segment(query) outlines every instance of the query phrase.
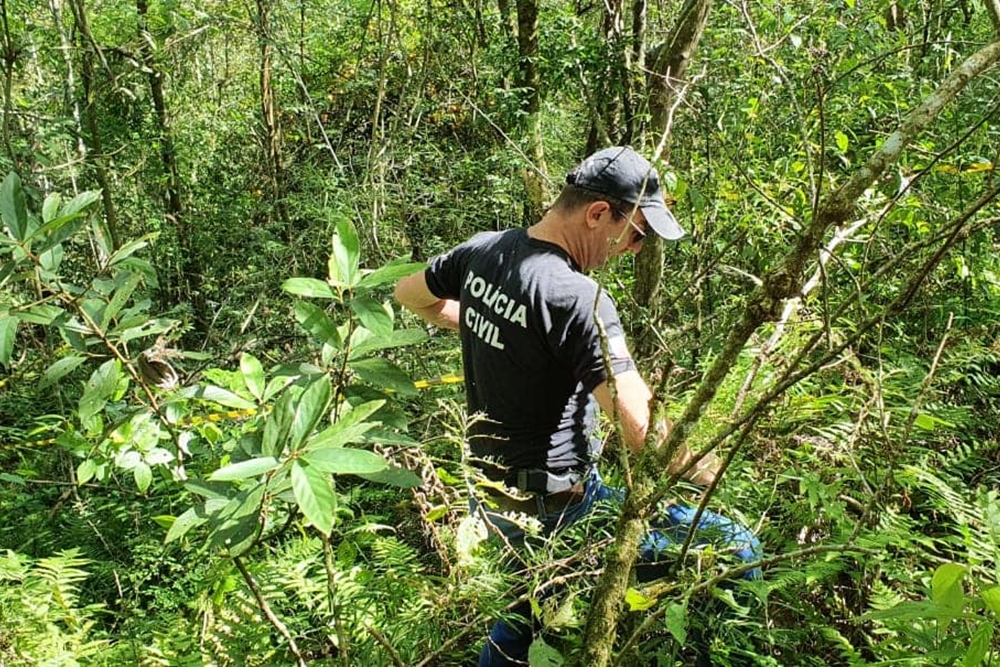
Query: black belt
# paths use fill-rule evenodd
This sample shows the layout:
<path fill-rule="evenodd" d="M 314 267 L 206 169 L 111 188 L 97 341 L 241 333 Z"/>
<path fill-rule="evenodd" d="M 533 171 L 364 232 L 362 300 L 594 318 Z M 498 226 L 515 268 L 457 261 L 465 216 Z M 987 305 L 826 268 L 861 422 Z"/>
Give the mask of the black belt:
<path fill-rule="evenodd" d="M 527 493 L 532 493 L 547 496 L 568 491 L 583 483 L 589 476 L 591 468 L 583 470 L 575 469 L 566 469 L 564 473 L 535 468 L 507 468 L 488 461 L 475 461 L 474 465 L 490 480 L 500 482 L 511 488 Z"/>
<path fill-rule="evenodd" d="M 503 511 L 513 511 L 535 516 L 539 510 L 538 499 L 542 497 L 545 513 L 552 513 L 561 512 L 571 505 L 584 499 L 585 493 L 585 485 L 580 483 L 564 491 L 550 494 L 538 494 L 520 498 L 514 497 L 498 489 L 484 485 L 477 487 L 488 500 L 488 505 L 495 505 L 496 509 Z"/>

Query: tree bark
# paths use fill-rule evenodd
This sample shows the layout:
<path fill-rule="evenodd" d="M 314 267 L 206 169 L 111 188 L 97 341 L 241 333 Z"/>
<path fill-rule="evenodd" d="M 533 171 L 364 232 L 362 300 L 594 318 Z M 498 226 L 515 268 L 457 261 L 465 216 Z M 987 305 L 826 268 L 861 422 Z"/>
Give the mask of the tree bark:
<path fill-rule="evenodd" d="M 669 461 L 703 414 L 749 339 L 759 327 L 777 317 L 785 300 L 796 297 L 802 288 L 805 271 L 830 228 L 847 220 L 855 208 L 857 199 L 896 161 L 904 148 L 921 133 L 970 81 L 1000 61 L 1000 40 L 975 53 L 945 79 L 935 92 L 928 96 L 851 177 L 818 206 L 814 217 L 792 249 L 773 270 L 763 277 L 762 283 L 750 296 L 740 322 L 734 327 L 721 350 L 666 440 L 655 455 L 644 456 L 634 471 L 636 499 L 625 503 L 613 547 L 609 549 L 604 572 L 597 586 L 584 633 L 589 640 L 579 662 L 590 667 L 605 667 L 610 659 L 621 613 L 623 596 L 637 553 L 635 538 L 643 530 L 643 518 L 649 514 L 651 501 L 660 495 L 645 490 L 655 485 Z"/>
<path fill-rule="evenodd" d="M 526 117 L 527 153 L 530 163 L 522 173 L 528 197 L 527 221 L 532 222 L 541 217 L 548 195 L 547 178 L 541 120 L 541 86 L 538 66 L 539 54 L 538 19 L 538 0 L 516 0 L 517 22 L 518 64 L 516 87 L 524 92 L 521 107 Z"/>
<path fill-rule="evenodd" d="M 173 289 L 179 293 L 171 305 L 184 301 L 192 304 L 198 330 L 204 332 L 208 325 L 208 315 L 201 292 L 201 271 L 198 261 L 198 254 L 188 228 L 181 192 L 181 183 L 176 152 L 163 90 L 163 73 L 154 53 L 154 38 L 148 29 L 148 0 L 136 0 L 138 20 L 138 34 L 140 54 L 147 73 L 157 126 L 161 160 L 165 177 L 165 200 L 167 220 L 173 224 L 181 254 L 179 259 L 180 285 Z"/>
<path fill-rule="evenodd" d="M 86 125 L 86 130 L 83 134 L 87 150 L 88 160 L 94 169 L 96 178 L 101 189 L 106 231 L 108 236 L 105 243 L 112 252 L 120 246 L 118 214 L 112 194 L 112 189 L 106 166 L 100 130 L 97 121 L 97 106 L 94 91 L 95 74 L 94 59 L 98 54 L 98 47 L 90 32 L 84 0 L 69 0 L 74 17 L 75 27 L 80 39 L 81 71 L 81 78 L 83 86 L 83 115 Z"/>
<path fill-rule="evenodd" d="M 2 40 L 0 58 L 2 58 L 3 82 L 3 112 L 2 135 L 3 146 L 11 161 L 16 167 L 19 161 L 15 154 L 11 140 L 11 119 L 13 110 L 12 99 L 13 71 L 19 55 L 19 50 L 15 44 L 9 26 L 6 0 L 0 0 L 0 21 L 2 21 L 2 30 L 0 36 Z"/>
<path fill-rule="evenodd" d="M 265 163 L 267 171 L 267 189 L 276 217 L 286 228 L 286 237 L 290 242 L 292 230 L 287 228 L 288 224 L 284 202 L 285 194 L 281 131 L 276 95 L 273 85 L 273 70 L 274 50 L 271 39 L 271 0 L 256 0 L 257 13 L 255 24 L 257 29 L 260 53 L 259 78 L 261 113 L 264 131 L 263 144 Z"/>
<path fill-rule="evenodd" d="M 665 43 L 658 47 L 652 57 L 648 85 L 651 121 L 651 126 L 656 133 L 658 147 L 656 152 L 659 156 L 665 153 L 675 106 L 683 90 L 683 79 L 705 27 L 712 0 L 688 0 L 683 8 L 677 24 Z M 636 257 L 636 280 L 634 294 L 638 304 L 644 307 L 649 307 L 654 304 L 659 293 L 660 283 L 664 265 L 663 244 L 657 236 L 651 235 L 646 242 L 645 250 Z M 636 340 L 637 348 L 641 350 L 647 347 L 645 340 Z"/>

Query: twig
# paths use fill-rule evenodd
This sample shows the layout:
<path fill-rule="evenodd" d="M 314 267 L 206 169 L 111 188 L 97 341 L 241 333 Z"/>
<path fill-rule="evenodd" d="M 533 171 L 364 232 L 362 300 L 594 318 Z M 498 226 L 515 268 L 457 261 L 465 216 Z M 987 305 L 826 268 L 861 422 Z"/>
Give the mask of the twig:
<path fill-rule="evenodd" d="M 298 667 L 306 667 L 306 663 L 293 637 L 285 625 L 274 613 L 256 582 L 239 556 L 233 556 L 233 561 L 250 589 L 256 600 L 260 609 L 271 624 L 288 643 L 289 649 L 295 657 Z"/>

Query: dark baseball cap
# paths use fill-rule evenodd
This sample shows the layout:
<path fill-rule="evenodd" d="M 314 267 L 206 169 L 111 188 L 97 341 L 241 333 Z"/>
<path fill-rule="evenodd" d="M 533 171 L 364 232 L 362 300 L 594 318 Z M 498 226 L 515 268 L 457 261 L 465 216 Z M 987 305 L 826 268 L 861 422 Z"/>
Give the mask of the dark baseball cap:
<path fill-rule="evenodd" d="M 566 176 L 566 182 L 579 188 L 606 195 L 640 207 L 651 229 L 661 237 L 668 240 L 677 240 L 686 234 L 665 204 L 657 172 L 651 163 L 630 147 L 612 147 L 600 150 L 587 158 Z"/>

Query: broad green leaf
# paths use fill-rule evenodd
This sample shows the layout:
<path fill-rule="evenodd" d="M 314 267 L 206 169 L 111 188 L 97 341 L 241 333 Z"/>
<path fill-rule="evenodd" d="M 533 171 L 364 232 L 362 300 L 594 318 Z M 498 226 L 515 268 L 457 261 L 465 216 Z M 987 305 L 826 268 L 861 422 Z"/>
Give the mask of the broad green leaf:
<path fill-rule="evenodd" d="M 263 367 L 259 360 L 254 356 L 248 353 L 244 353 L 241 357 L 240 362 L 241 371 L 245 384 L 252 395 L 259 400 L 263 399 L 265 387 L 265 381 Z"/>
<path fill-rule="evenodd" d="M 931 601 L 943 605 L 957 612 L 961 610 L 964 605 L 964 593 L 961 583 L 966 571 L 966 567 L 953 563 L 945 563 L 938 567 L 932 578 L 931 587 Z"/>
<path fill-rule="evenodd" d="M 213 529 L 210 541 L 213 546 L 225 548 L 233 555 L 240 555 L 254 544 L 260 525 L 260 509 L 263 501 L 266 484 L 259 482 L 251 488 L 241 492 L 227 503 L 212 519 Z"/>
<path fill-rule="evenodd" d="M 102 329 L 107 330 L 111 323 L 128 301 L 141 281 L 142 275 L 135 273 L 122 273 L 117 281 L 117 288 L 104 311 L 103 317 L 99 322 Z"/>
<path fill-rule="evenodd" d="M 934 431 L 935 429 L 936 420 L 931 416 L 925 413 L 918 413 L 915 419 L 914 424 L 923 431 Z"/>
<path fill-rule="evenodd" d="M 994 633 L 994 623 L 990 621 L 984 621 L 973 631 L 971 639 L 969 643 L 969 647 L 962 661 L 962 667 L 978 667 L 982 665 L 990 648 L 990 646 Z"/>
<path fill-rule="evenodd" d="M 558 650 L 547 644 L 540 636 L 531 643 L 528 653 L 528 661 L 529 667 L 561 667 L 564 663 L 564 659 Z"/>
<path fill-rule="evenodd" d="M 325 449 L 313 450 L 299 457 L 321 472 L 336 474 L 370 474 L 379 472 L 388 468 L 388 464 L 384 458 L 372 452 L 366 450 L 347 448 L 327 448 Z"/>
<path fill-rule="evenodd" d="M 279 461 L 273 457 L 267 456 L 248 460 L 229 465 L 214 471 L 208 478 L 209 481 L 232 481 L 255 477 L 270 471 L 281 465 Z"/>
<path fill-rule="evenodd" d="M 838 148 L 841 153 L 845 153 L 848 149 L 849 145 L 849 139 L 847 135 L 842 131 L 838 130 L 835 134 L 835 138 L 836 144 Z"/>
<path fill-rule="evenodd" d="M 353 360 L 365 357 L 379 350 L 418 344 L 427 340 L 428 336 L 427 332 L 422 329 L 393 330 L 388 336 L 370 336 L 357 344 L 352 343 L 349 356 Z"/>
<path fill-rule="evenodd" d="M 414 395 L 417 391 L 409 376 L 389 361 L 379 358 L 370 358 L 351 361 L 348 365 L 363 381 L 377 388 L 393 391 L 406 395 Z"/>
<path fill-rule="evenodd" d="M 323 534 L 328 536 L 332 529 L 335 517 L 336 505 L 336 498 L 328 475 L 311 466 L 294 461 L 291 470 L 291 480 L 293 492 L 299 508 L 312 525 Z"/>
<path fill-rule="evenodd" d="M 626 590 L 625 601 L 630 611 L 644 611 L 653 607 L 657 602 L 656 598 L 646 596 L 634 588 L 630 588 Z"/>
<path fill-rule="evenodd" d="M 39 389 L 43 389 L 57 382 L 85 362 L 87 358 L 80 356 L 69 356 L 61 359 L 52 364 L 45 372 L 42 379 L 39 384 Z"/>
<path fill-rule="evenodd" d="M 950 607 L 930 601 L 904 601 L 888 609 L 863 614 L 862 619 L 912 621 L 933 619 L 939 621 L 949 621 L 963 616 L 961 610 L 956 610 Z"/>
<path fill-rule="evenodd" d="M 383 305 L 374 299 L 366 296 L 351 299 L 349 304 L 351 308 L 358 317 L 364 327 L 371 331 L 375 336 L 382 337 L 390 335 L 393 328 L 393 322 Z"/>
<path fill-rule="evenodd" d="M 28 216 L 25 198 L 20 179 L 16 173 L 11 172 L 0 186 L 0 217 L 4 226 L 8 229 L 10 236 L 17 241 L 25 241 L 28 230 Z"/>
<path fill-rule="evenodd" d="M 286 392 L 280 396 L 271 412 L 266 418 L 261 446 L 261 451 L 266 455 L 277 456 L 284 451 L 287 437 L 295 412 L 294 407 L 295 395 L 291 392 Z"/>
<path fill-rule="evenodd" d="M 354 288 L 360 281 L 359 269 L 360 255 L 360 244 L 357 232 L 349 219 L 341 218 L 337 224 L 337 230 L 332 239 L 332 251 L 328 262 L 329 284 L 345 288 Z"/>
<path fill-rule="evenodd" d="M 415 488 L 420 486 L 424 483 L 416 474 L 409 470 L 401 467 L 391 466 L 382 471 L 371 473 L 358 473 L 358 476 L 369 481 L 377 483 L 390 485 L 403 488 Z"/>
<path fill-rule="evenodd" d="M 204 508 L 192 507 L 187 510 L 174 520 L 167 533 L 164 542 L 167 544 L 180 538 L 193 528 L 206 522 L 207 518 L 204 514 Z"/>
<path fill-rule="evenodd" d="M 359 405 L 340 417 L 337 422 L 316 435 L 310 440 L 307 448 L 310 450 L 322 448 L 339 447 L 358 441 L 365 432 L 378 425 L 378 422 L 364 422 L 367 418 L 373 414 L 385 404 L 385 400 L 380 399 Z"/>
<path fill-rule="evenodd" d="M 671 603 L 666 610 L 665 619 L 666 627 L 679 645 L 685 645 L 687 637 L 687 609 L 686 605 L 675 603 Z"/>
<path fill-rule="evenodd" d="M 299 296 L 329 299 L 337 298 L 335 294 L 329 285 L 317 279 L 311 278 L 299 277 L 287 279 L 282 285 L 282 289 L 287 292 Z"/>
<path fill-rule="evenodd" d="M 59 211 L 59 217 L 64 218 L 76 216 L 83 212 L 87 208 L 101 199 L 101 190 L 82 192 L 75 196 L 69 201 L 65 203 Z"/>
<path fill-rule="evenodd" d="M 23 321 L 44 326 L 51 326 L 56 320 L 63 319 L 68 319 L 68 314 L 62 309 L 57 306 L 50 304 L 40 304 L 23 311 L 19 311 L 18 316 Z"/>
<path fill-rule="evenodd" d="M 985 590 L 981 594 L 982 598 L 987 608 L 991 610 L 998 618 L 1000 621 L 1000 586 L 995 586 Z"/>
<path fill-rule="evenodd" d="M 127 243 L 113 253 L 108 259 L 107 266 L 113 266 L 118 264 L 146 246 L 159 235 L 155 232 L 143 236 Z"/>
<path fill-rule="evenodd" d="M 47 195 L 43 203 L 42 210 L 42 220 L 46 225 L 52 221 L 57 217 L 62 201 L 61 193 L 55 192 Z"/>
<path fill-rule="evenodd" d="M 140 460 L 132 469 L 133 476 L 138 489 L 141 493 L 145 493 L 151 484 L 152 480 L 152 472 L 150 466 Z"/>
<path fill-rule="evenodd" d="M 257 408 L 254 403 L 239 396 L 230 391 L 214 385 L 208 385 L 199 388 L 194 392 L 194 396 L 211 401 L 223 406 L 246 410 Z"/>
<path fill-rule="evenodd" d="M 17 329 L 20 322 L 20 317 L 9 315 L 0 316 L 0 366 L 9 367 L 13 352 Z"/>
<path fill-rule="evenodd" d="M 97 472 L 98 466 L 94 460 L 88 458 L 81 462 L 77 468 L 76 477 L 77 475 L 77 484 L 82 486 L 94 478 Z"/>
<path fill-rule="evenodd" d="M 338 349 L 343 348 L 343 341 L 337 327 L 324 310 L 314 304 L 300 300 L 294 307 L 294 312 L 297 321 L 303 329 L 314 336 L 321 342 Z"/>
<path fill-rule="evenodd" d="M 108 400 L 114 393 L 118 383 L 120 372 L 119 362 L 113 359 L 105 362 L 98 369 L 93 372 L 85 386 L 83 394 L 80 399 L 78 409 L 80 421 L 85 423 L 104 408 Z"/>
<path fill-rule="evenodd" d="M 404 277 L 426 268 L 426 263 L 413 263 L 409 262 L 405 259 L 397 259 L 374 271 L 363 277 L 359 284 L 359 288 L 370 289 L 383 284 L 389 283 L 393 283 Z"/>
<path fill-rule="evenodd" d="M 297 450 L 313 432 L 317 425 L 326 415 L 332 392 L 329 376 L 323 375 L 309 385 L 298 401 L 290 432 L 290 446 L 293 452 Z"/>

